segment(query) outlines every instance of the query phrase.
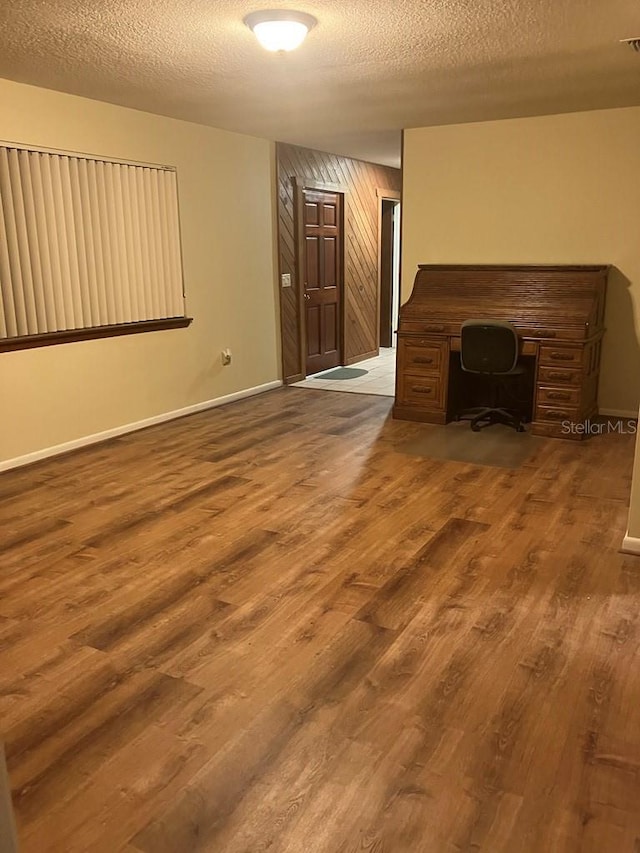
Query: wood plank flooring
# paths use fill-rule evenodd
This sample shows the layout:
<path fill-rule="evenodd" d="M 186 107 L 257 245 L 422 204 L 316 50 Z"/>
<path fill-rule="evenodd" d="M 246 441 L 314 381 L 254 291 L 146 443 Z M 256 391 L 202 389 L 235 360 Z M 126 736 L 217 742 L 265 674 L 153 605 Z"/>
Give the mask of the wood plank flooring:
<path fill-rule="evenodd" d="M 396 448 L 431 427 L 390 420 L 391 399 L 284 388 L 0 476 L 0 735 L 4 737 L 23 853 L 190 853 L 201 850 L 228 853 L 454 853 L 620 853 L 640 850 L 640 559 L 617 552 L 625 531 L 634 437 L 610 434 L 579 443 L 549 439 L 536 444 L 531 459 L 515 471 L 403 455 Z"/>

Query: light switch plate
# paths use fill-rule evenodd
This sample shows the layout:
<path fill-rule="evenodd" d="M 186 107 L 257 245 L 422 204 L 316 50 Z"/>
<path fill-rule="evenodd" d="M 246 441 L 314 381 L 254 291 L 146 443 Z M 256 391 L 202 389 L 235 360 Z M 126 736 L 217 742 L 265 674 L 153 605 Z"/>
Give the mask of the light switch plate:
<path fill-rule="evenodd" d="M 287 273 L 281 275 L 281 284 L 282 288 L 291 287 L 292 285 L 291 278 L 291 274 Z"/>

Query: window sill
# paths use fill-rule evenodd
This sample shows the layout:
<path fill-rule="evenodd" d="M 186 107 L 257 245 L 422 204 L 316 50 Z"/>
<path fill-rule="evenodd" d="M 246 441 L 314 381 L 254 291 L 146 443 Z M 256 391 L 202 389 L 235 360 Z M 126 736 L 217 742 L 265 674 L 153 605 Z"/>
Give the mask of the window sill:
<path fill-rule="evenodd" d="M 102 338 L 150 332 L 161 330 L 189 327 L 194 318 L 184 317 L 173 318 L 134 322 L 121 324 L 60 331 L 42 334 L 0 339 L 0 352 L 19 350 Z"/>

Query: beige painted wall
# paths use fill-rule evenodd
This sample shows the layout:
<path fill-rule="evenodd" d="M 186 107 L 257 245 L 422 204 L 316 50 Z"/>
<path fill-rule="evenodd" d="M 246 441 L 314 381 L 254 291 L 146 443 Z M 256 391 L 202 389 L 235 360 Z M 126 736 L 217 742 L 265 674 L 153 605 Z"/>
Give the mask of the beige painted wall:
<path fill-rule="evenodd" d="M 634 464 L 632 476 L 632 482 L 627 535 L 637 540 L 633 548 L 634 553 L 640 553 L 640 433 L 636 434 L 636 444 Z"/>
<path fill-rule="evenodd" d="M 187 309 L 195 322 L 188 328 L 0 354 L 0 462 L 79 438 L 278 379 L 274 220 L 275 148 L 270 142 L 6 81 L 0 79 L 0 140 L 176 166 L 178 171 Z M 233 364 L 222 369 L 219 352 L 227 346 L 233 351 Z"/>
<path fill-rule="evenodd" d="M 614 265 L 609 284 L 600 395 L 601 409 L 637 414 L 640 395 L 640 107 L 513 120 L 409 130 L 405 131 L 403 194 L 403 299 L 408 298 L 418 263 L 608 263 Z"/>

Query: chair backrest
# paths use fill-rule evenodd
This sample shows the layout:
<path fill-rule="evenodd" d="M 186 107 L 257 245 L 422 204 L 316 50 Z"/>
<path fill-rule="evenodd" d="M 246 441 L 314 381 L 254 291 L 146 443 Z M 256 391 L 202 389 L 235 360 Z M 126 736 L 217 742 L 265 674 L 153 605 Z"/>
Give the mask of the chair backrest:
<path fill-rule="evenodd" d="M 461 363 L 462 369 L 468 372 L 491 374 L 502 374 L 510 372 L 516 366 L 518 358 L 518 339 L 517 332 L 513 325 L 506 321 L 485 319 L 487 320 L 468 320 L 462 323 L 461 330 Z"/>

